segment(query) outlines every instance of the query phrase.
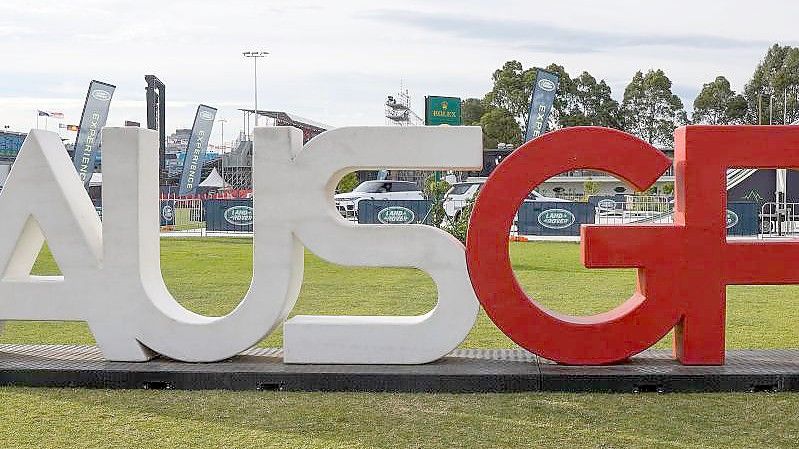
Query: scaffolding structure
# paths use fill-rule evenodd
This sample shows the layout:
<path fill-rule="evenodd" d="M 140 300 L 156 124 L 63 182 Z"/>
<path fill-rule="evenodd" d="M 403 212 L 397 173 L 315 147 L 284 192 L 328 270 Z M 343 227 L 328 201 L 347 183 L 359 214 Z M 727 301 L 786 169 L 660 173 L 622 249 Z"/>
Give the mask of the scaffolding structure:
<path fill-rule="evenodd" d="M 389 95 L 385 103 L 385 116 L 387 124 L 402 126 L 420 126 L 424 124 L 424 120 L 413 111 L 410 106 L 410 99 L 409 90 L 401 84 L 399 92 L 395 95 Z"/>
<path fill-rule="evenodd" d="M 385 105 L 385 113 L 386 123 L 390 125 L 401 126 L 424 126 L 424 120 L 411 109 L 411 98 L 408 89 L 400 82 L 400 88 L 397 94 L 388 96 Z M 387 176 L 391 179 L 414 182 L 421 189 L 423 188 L 425 179 L 431 173 L 419 170 L 391 170 Z M 361 175 L 358 180 L 365 180 Z"/>

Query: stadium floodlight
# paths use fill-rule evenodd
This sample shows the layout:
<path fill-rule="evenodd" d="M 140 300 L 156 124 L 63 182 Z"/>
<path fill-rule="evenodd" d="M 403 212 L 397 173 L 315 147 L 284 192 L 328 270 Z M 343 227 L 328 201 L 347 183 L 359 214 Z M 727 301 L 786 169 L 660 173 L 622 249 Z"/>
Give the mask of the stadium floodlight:
<path fill-rule="evenodd" d="M 266 57 L 270 53 L 266 51 L 246 51 L 242 53 L 243 57 L 252 58 L 254 62 L 254 102 L 255 122 L 255 126 L 258 126 L 258 120 L 259 116 L 258 107 L 258 97 L 257 92 L 258 88 L 257 81 L 257 62 L 259 58 Z"/>

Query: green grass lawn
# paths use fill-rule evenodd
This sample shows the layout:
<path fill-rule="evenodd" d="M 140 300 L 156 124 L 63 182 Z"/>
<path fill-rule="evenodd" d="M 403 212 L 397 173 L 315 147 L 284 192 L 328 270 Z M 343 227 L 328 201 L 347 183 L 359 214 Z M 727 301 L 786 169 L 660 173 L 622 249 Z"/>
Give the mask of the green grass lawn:
<path fill-rule="evenodd" d="M 122 391 L 5 388 L 0 389 L 3 418 L 0 422 L 0 447 L 305 447 L 323 448 L 390 447 L 625 447 L 724 448 L 799 447 L 799 394 L 694 394 L 638 395 L 553 394 L 472 394 L 468 395 L 341 393 Z M 293 314 L 419 314 L 432 308 L 435 289 L 431 280 L 418 270 L 349 268 L 331 265 L 307 253 L 304 285 Z M 632 293 L 635 278 L 633 270 L 587 270 L 579 265 L 579 245 L 555 243 L 516 243 L 510 247 L 517 276 L 530 294 L 552 309 L 575 314 L 590 314 L 610 309 Z M 166 239 L 162 241 L 163 274 L 170 289 L 183 305 L 202 314 L 221 315 L 232 309 L 246 291 L 251 273 L 250 239 Z M 764 287 L 732 287 L 728 289 L 728 348 L 751 348 L 799 347 L 799 286 Z M 84 323 L 9 322 L 2 336 L 2 342 L 91 344 L 93 340 Z M 510 341 L 482 313 L 463 347 L 511 347 Z M 49 254 L 43 253 L 35 269 L 36 274 L 53 274 L 56 268 Z M 279 332 L 260 343 L 266 346 L 280 346 L 281 336 Z"/>

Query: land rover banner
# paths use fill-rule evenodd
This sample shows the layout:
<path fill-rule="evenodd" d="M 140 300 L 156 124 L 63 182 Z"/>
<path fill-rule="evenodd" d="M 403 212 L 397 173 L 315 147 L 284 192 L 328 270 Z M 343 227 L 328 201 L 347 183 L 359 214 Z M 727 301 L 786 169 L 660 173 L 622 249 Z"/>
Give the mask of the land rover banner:
<path fill-rule="evenodd" d="M 79 126 L 75 144 L 75 150 L 73 162 L 84 185 L 88 186 L 93 173 L 100 142 L 100 131 L 105 126 L 112 97 L 116 86 L 94 80 L 90 83 Z"/>
<path fill-rule="evenodd" d="M 538 69 L 531 99 L 529 114 L 525 138 L 525 142 L 533 139 L 546 132 L 548 119 L 554 100 L 559 83 L 559 76 L 554 73 Z"/>
<path fill-rule="evenodd" d="M 183 169 L 180 184 L 179 195 L 183 195 L 194 194 L 201 180 L 201 176 L 203 161 L 214 122 L 217 109 L 202 104 L 198 106 L 184 159 Z"/>

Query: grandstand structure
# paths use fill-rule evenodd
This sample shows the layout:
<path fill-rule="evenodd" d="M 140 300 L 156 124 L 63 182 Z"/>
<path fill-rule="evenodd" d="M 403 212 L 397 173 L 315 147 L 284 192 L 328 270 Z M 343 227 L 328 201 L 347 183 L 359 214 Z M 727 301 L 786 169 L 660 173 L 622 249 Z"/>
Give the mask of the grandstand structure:
<path fill-rule="evenodd" d="M 0 163 L 6 165 L 10 165 L 15 159 L 26 137 L 25 133 L 4 130 L 0 132 Z"/>
<path fill-rule="evenodd" d="M 225 182 L 231 189 L 252 189 L 252 133 L 242 131 L 231 146 L 231 150 L 214 159 L 204 163 L 202 174 L 203 180 L 215 167 Z M 303 144 L 319 134 L 334 127 L 285 111 L 279 111 L 244 109 L 238 109 L 243 113 L 244 121 L 244 129 L 248 130 L 253 115 L 257 113 L 261 119 L 261 123 L 267 126 L 291 126 L 299 129 L 303 134 Z"/>

